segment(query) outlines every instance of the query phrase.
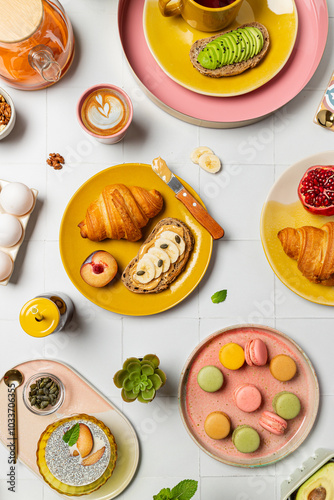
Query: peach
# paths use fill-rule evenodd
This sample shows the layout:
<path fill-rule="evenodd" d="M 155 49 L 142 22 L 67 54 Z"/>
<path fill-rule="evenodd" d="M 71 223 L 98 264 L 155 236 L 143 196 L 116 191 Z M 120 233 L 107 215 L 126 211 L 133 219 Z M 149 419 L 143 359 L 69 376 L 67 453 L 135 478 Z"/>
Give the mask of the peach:
<path fill-rule="evenodd" d="M 82 265 L 80 271 L 81 276 L 84 281 L 89 285 L 95 287 L 103 287 L 107 285 L 115 276 L 117 272 L 118 268 L 117 262 L 113 256 L 109 253 L 105 251 L 100 250 L 92 253 L 85 261 Z"/>
<path fill-rule="evenodd" d="M 82 458 L 83 458 L 89 455 L 89 454 L 92 450 L 93 446 L 93 438 L 90 430 L 88 426 L 84 424 L 80 423 L 79 426 L 79 437 L 77 441 L 76 446 L 78 451 L 75 450 L 73 453 L 73 456 L 78 456 L 79 452 Z"/>
<path fill-rule="evenodd" d="M 84 466 L 88 466 L 93 465 L 99 461 L 102 457 L 105 451 L 105 446 L 103 447 L 94 453 L 84 460 L 82 461 L 82 465 Z"/>

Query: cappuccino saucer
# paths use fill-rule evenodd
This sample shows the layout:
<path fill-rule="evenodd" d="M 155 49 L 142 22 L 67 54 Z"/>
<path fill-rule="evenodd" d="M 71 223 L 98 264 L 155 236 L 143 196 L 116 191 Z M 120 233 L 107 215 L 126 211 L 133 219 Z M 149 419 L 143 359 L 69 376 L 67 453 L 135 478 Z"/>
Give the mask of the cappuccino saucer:
<path fill-rule="evenodd" d="M 157 0 L 146 0 L 143 15 L 143 26 L 147 45 L 156 62 L 167 76 L 183 87 L 194 92 L 204 95 L 222 97 L 236 96 L 248 93 L 264 85 L 277 75 L 288 61 L 295 44 L 298 28 L 298 15 L 294 0 L 288 0 L 282 4 L 281 0 L 271 0 L 267 2 L 258 2 L 258 0 L 248 0 L 243 3 L 236 19 L 226 30 L 234 29 L 243 24 L 254 22 L 262 23 L 269 30 L 270 40 L 270 45 L 268 53 L 258 66 L 239 75 L 222 78 L 213 78 L 202 75 L 193 66 L 190 60 L 189 53 L 191 46 L 196 40 L 212 36 L 214 33 L 207 33 L 194 29 L 186 23 L 181 16 L 165 18 L 161 15 Z"/>

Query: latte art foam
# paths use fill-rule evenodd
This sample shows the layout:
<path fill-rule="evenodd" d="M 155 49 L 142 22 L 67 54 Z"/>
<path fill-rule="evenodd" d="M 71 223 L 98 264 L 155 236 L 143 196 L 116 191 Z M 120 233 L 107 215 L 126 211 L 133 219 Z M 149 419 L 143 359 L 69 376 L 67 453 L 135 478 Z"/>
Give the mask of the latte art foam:
<path fill-rule="evenodd" d="M 117 133 L 125 126 L 129 118 L 129 107 L 121 95 L 114 91 L 109 89 L 99 89 L 88 96 L 84 102 L 82 107 L 81 114 L 83 122 L 87 129 L 98 135 L 109 136 Z"/>
<path fill-rule="evenodd" d="M 102 97 L 99 93 L 93 101 L 92 99 L 87 109 L 87 121 L 93 126 L 100 129 L 105 130 L 112 128 L 119 124 L 123 117 L 125 112 L 124 107 L 120 101 L 120 100 L 113 96 L 106 96 L 103 107 L 102 106 L 99 101 L 99 97 L 102 102 Z"/>

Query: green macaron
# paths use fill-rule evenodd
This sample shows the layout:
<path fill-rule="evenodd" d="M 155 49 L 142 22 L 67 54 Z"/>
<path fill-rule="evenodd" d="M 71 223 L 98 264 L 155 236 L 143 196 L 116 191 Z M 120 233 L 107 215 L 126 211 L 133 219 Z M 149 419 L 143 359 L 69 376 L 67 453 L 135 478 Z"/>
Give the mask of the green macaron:
<path fill-rule="evenodd" d="M 286 391 L 282 391 L 275 396 L 272 403 L 273 408 L 276 413 L 281 417 L 286 420 L 290 420 L 298 416 L 301 410 L 301 406 L 299 398 L 294 394 L 290 392 Z"/>
<path fill-rule="evenodd" d="M 222 373 L 218 367 L 211 365 L 207 365 L 202 368 L 198 373 L 197 377 L 197 381 L 201 389 L 207 392 L 216 392 L 222 387 L 224 378 Z"/>
<path fill-rule="evenodd" d="M 255 429 L 250 426 L 246 425 L 241 425 L 236 428 L 233 432 L 232 437 L 232 441 L 237 450 L 242 453 L 253 453 L 259 448 L 260 444 L 260 437 L 258 433 Z"/>

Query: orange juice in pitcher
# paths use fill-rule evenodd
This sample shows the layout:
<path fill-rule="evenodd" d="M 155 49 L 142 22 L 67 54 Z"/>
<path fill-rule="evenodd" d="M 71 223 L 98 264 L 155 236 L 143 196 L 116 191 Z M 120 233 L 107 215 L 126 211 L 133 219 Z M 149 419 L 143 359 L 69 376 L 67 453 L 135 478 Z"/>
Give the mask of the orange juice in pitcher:
<path fill-rule="evenodd" d="M 35 90 L 47 87 L 58 81 L 66 72 L 70 66 L 74 56 L 74 39 L 71 24 L 58 0 L 6 0 L 0 0 L 0 77 L 9 85 L 22 90 Z"/>

